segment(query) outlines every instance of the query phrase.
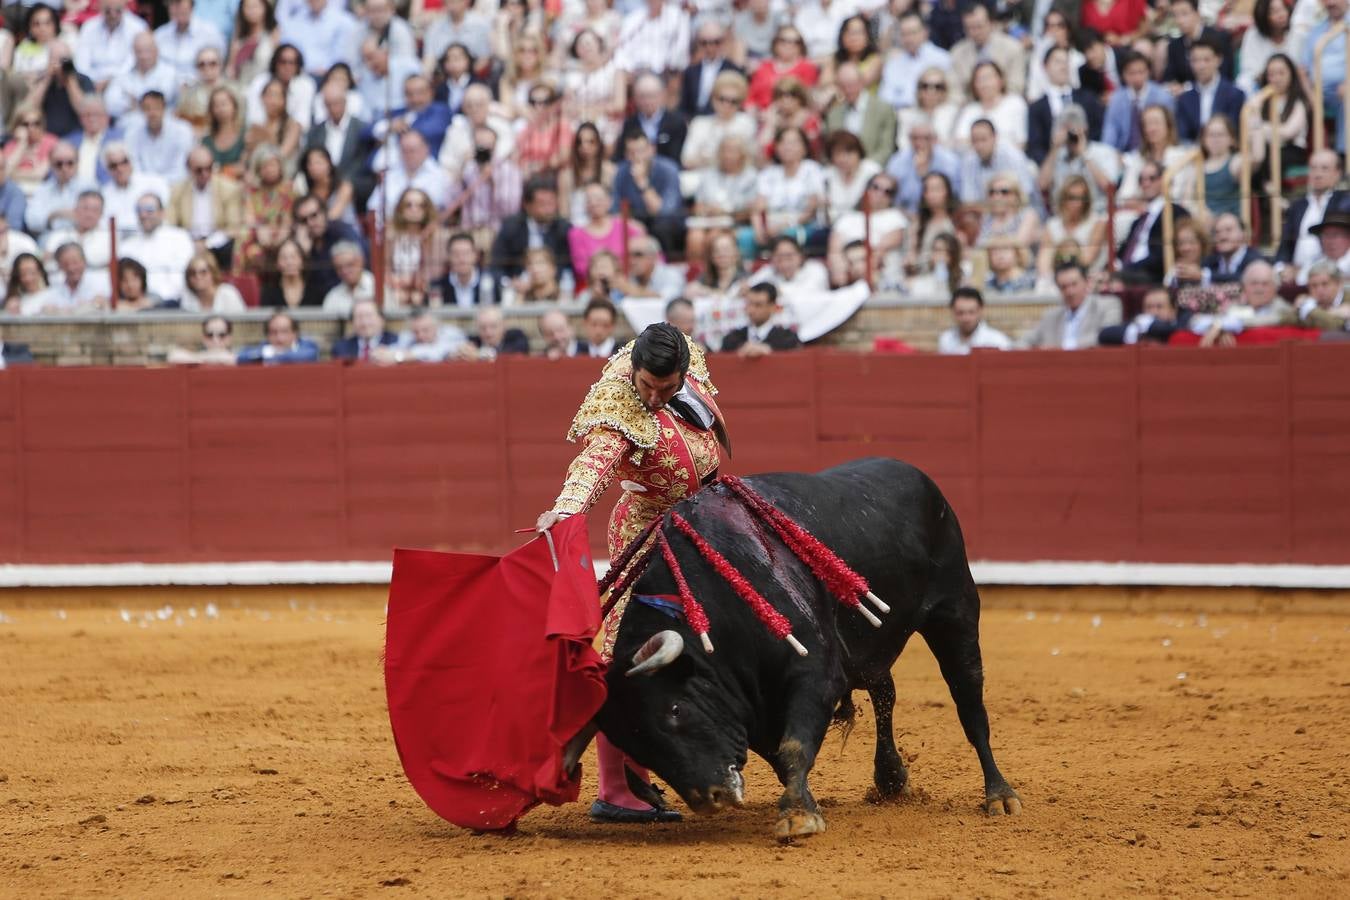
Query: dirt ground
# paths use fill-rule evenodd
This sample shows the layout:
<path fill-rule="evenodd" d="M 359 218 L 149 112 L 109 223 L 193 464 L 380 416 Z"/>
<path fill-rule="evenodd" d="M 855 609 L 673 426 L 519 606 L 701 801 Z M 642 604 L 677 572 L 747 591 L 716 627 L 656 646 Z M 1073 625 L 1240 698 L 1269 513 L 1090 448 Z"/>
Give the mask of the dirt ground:
<path fill-rule="evenodd" d="M 863 695 L 861 723 L 846 743 L 832 733 L 812 779 L 830 830 L 790 847 L 770 838 L 778 788 L 765 763 L 751 759 L 746 809 L 658 829 L 590 825 L 582 805 L 535 810 L 513 838 L 473 835 L 437 819 L 420 801 L 402 775 L 388 728 L 380 668 L 382 608 L 311 609 L 299 592 L 295 601 L 273 609 L 207 609 L 197 595 L 181 594 L 170 609 L 9 609 L 0 619 L 0 895 L 31 897 L 108 895 L 121 897 L 698 896 L 1118 897 L 1128 895 L 1343 896 L 1350 869 L 1350 778 L 1345 767 L 1350 736 L 1350 616 L 986 612 L 983 638 L 995 753 L 1026 805 L 1020 819 L 986 819 L 979 811 L 980 773 L 928 650 L 916 640 L 897 666 L 897 726 L 919 799 L 881 808 L 862 802 L 871 775 L 872 719 Z"/>

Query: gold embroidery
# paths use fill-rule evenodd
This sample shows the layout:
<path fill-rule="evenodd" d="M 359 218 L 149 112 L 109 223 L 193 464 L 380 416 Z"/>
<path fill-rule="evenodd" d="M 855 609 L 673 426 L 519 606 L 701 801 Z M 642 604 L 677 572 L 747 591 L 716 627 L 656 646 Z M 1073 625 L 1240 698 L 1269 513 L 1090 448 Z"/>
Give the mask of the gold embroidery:
<path fill-rule="evenodd" d="M 600 378 L 591 388 L 573 420 L 567 435 L 569 441 L 576 442 L 596 427 L 607 426 L 617 431 L 639 448 L 649 450 L 656 446 L 661 432 L 655 414 L 646 408 L 632 385 L 631 353 L 633 344 L 629 342 L 608 360 Z M 704 352 L 690 339 L 686 337 L 690 350 L 690 364 L 688 375 L 709 398 L 718 393 L 710 380 Z"/>

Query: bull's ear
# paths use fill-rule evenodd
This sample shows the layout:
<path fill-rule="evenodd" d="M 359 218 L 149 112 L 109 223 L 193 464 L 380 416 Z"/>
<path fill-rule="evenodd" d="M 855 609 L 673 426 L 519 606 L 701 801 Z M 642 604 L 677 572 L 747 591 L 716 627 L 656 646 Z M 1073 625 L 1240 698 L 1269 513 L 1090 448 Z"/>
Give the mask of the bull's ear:
<path fill-rule="evenodd" d="M 656 634 L 642 645 L 632 658 L 633 665 L 625 674 L 629 677 L 640 674 L 649 675 L 675 661 L 682 653 L 684 649 L 683 637 L 677 632 L 672 630 L 665 630 Z"/>

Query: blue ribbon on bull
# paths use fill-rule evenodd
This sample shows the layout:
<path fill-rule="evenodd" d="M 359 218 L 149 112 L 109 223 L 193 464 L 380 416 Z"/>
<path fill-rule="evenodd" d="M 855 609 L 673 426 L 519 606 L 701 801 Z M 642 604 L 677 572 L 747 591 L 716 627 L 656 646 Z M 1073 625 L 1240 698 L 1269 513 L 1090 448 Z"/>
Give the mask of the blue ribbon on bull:
<path fill-rule="evenodd" d="M 679 620 L 684 618 L 684 606 L 680 599 L 677 595 L 654 595 L 634 594 L 633 599 L 657 610 L 673 619 Z"/>

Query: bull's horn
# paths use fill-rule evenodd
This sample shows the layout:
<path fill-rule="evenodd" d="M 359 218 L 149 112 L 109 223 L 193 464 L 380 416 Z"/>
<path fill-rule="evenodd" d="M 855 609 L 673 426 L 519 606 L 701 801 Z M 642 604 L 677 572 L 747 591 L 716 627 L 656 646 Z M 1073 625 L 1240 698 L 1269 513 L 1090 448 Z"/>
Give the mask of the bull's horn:
<path fill-rule="evenodd" d="M 564 775 L 569 777 L 576 767 L 581 757 L 598 732 L 598 726 L 593 718 L 575 735 L 564 746 L 562 758 L 562 767 Z"/>
<path fill-rule="evenodd" d="M 684 641 L 680 634 L 672 630 L 664 630 L 646 641 L 632 658 L 633 667 L 625 673 L 629 677 L 640 674 L 650 674 L 670 664 L 684 651 Z"/>

